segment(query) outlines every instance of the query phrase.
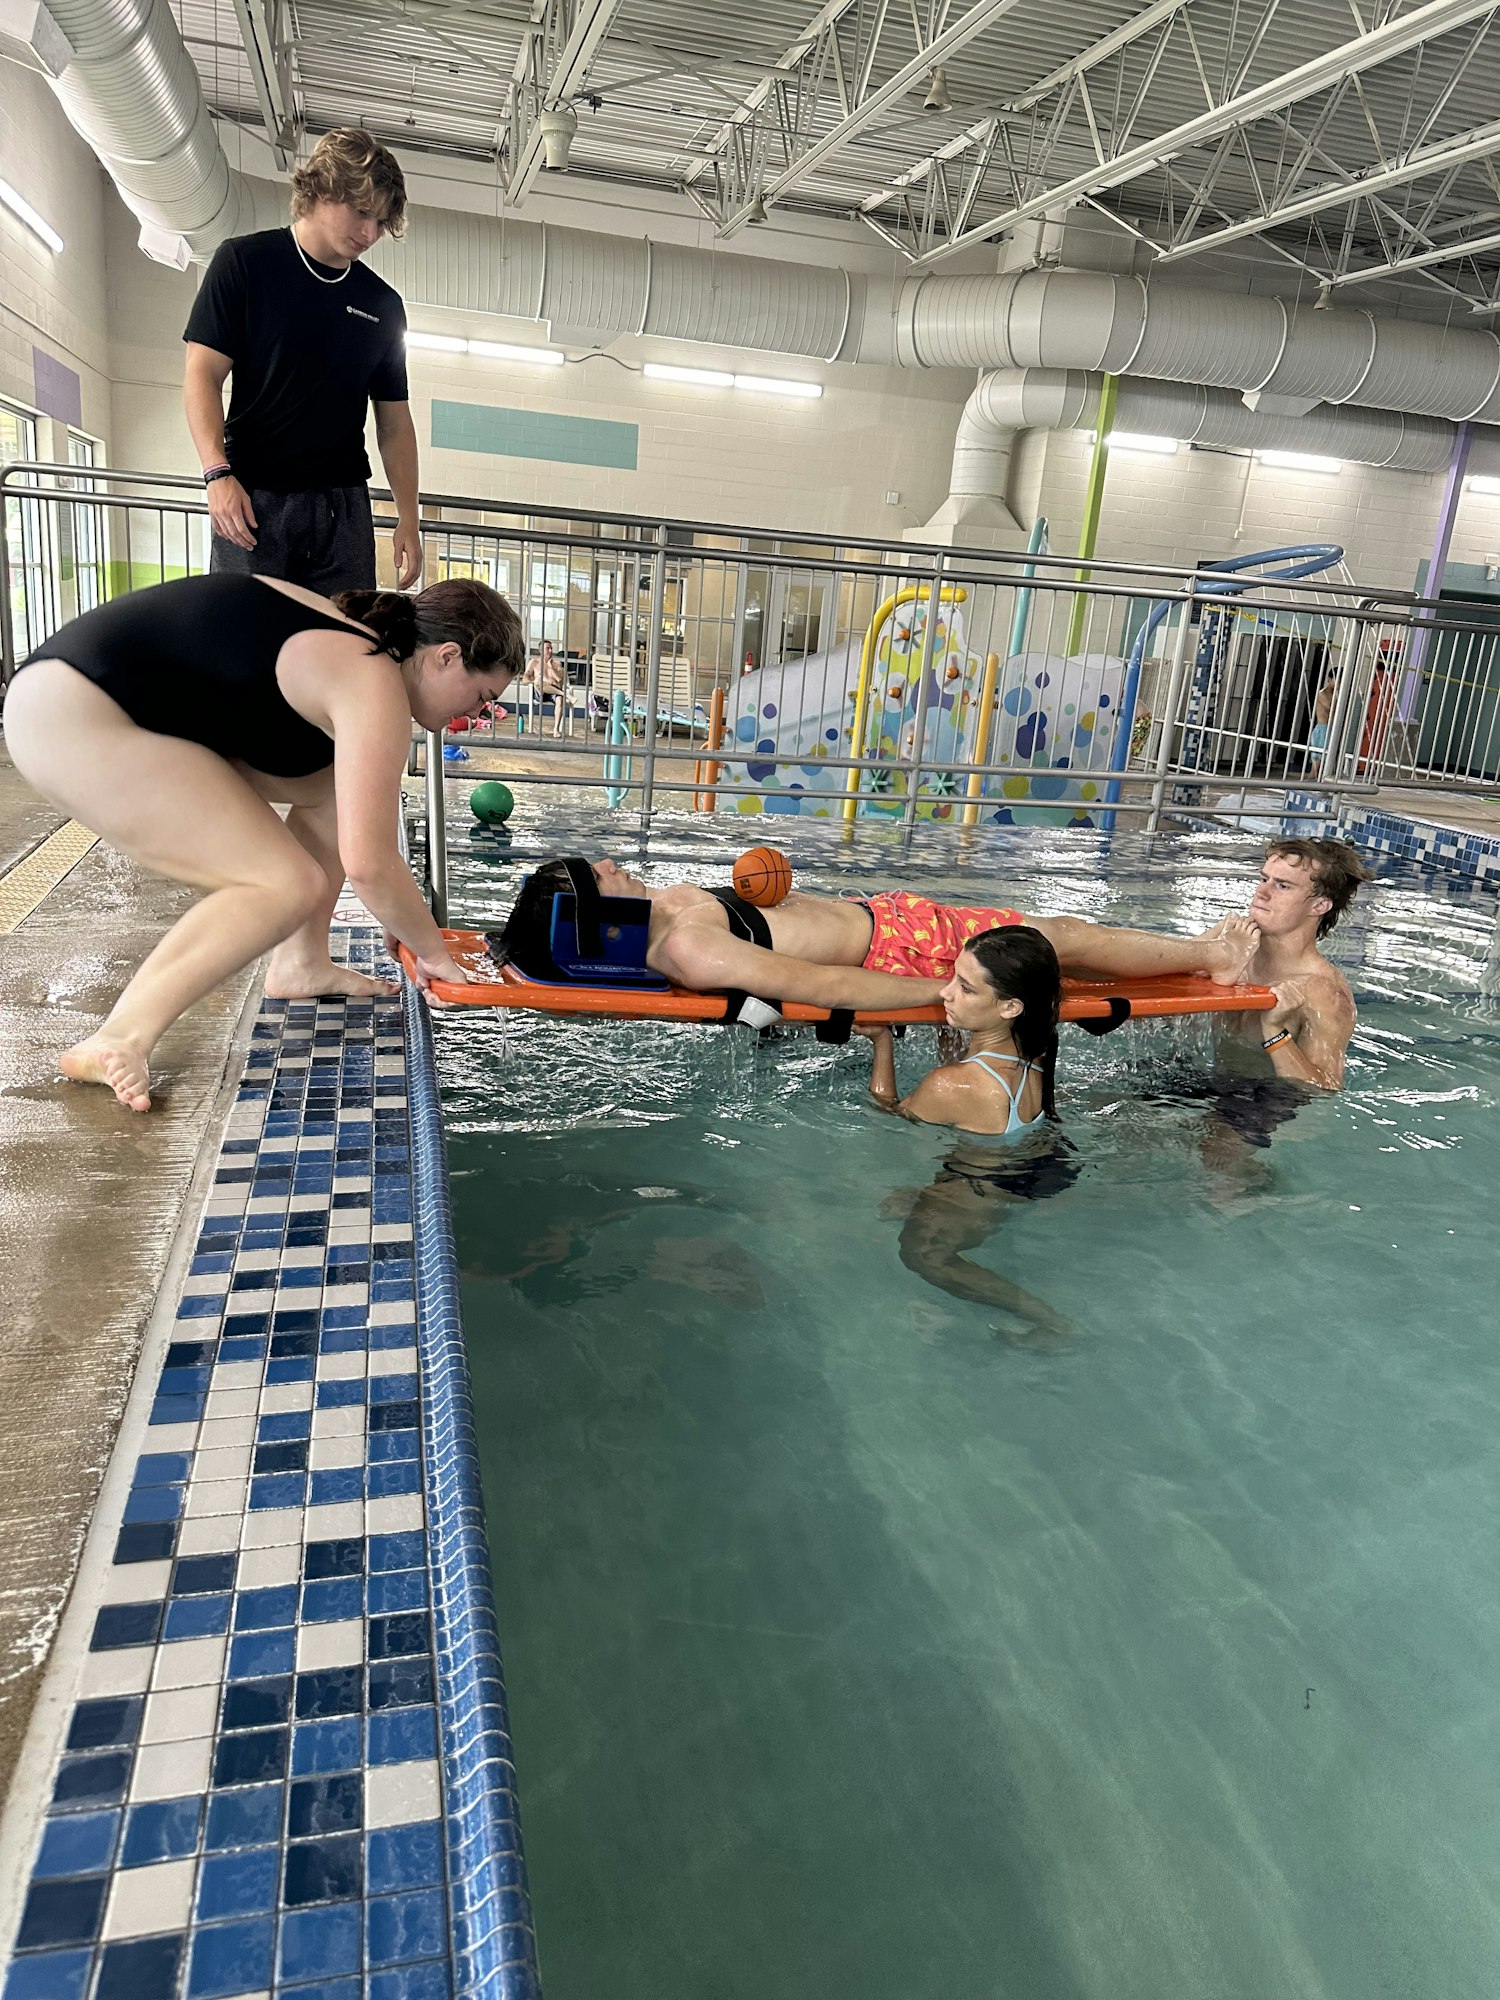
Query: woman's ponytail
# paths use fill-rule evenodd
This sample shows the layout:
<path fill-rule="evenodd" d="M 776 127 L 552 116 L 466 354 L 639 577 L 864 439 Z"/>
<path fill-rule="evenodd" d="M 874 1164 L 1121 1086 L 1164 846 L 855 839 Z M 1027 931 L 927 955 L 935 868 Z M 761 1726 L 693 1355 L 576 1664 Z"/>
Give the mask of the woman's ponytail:
<path fill-rule="evenodd" d="M 399 663 L 411 658 L 420 640 L 417 600 L 396 591 L 359 589 L 336 594 L 333 601 L 339 610 L 349 617 L 367 626 L 376 634 L 380 649 Z"/>
<path fill-rule="evenodd" d="M 387 590 L 356 590 L 337 594 L 332 601 L 346 615 L 368 626 L 377 636 L 378 648 L 401 663 L 411 659 L 420 645 L 458 644 L 468 672 L 509 682 L 519 674 L 525 661 L 525 647 L 518 613 L 494 589 L 476 579 L 454 578 L 432 584 L 415 596 Z"/>

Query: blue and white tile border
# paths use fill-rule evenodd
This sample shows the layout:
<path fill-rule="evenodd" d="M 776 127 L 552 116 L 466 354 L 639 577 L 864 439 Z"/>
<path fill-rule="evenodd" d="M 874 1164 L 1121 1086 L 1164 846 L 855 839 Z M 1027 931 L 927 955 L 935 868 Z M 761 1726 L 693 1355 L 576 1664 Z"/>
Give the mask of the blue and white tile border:
<path fill-rule="evenodd" d="M 431 1024 L 424 1004 L 409 983 L 404 988 L 417 1254 L 418 1339 L 423 1386 L 423 1434 L 455 1955 L 460 1993 L 492 2000 L 534 2000 L 539 1990 L 479 1477 L 478 1454 L 459 1304 L 459 1287 Z"/>
<path fill-rule="evenodd" d="M 397 1002 L 262 1002 L 164 1349 L 134 1391 L 91 1535 L 91 1553 L 42 1689 L 23 1784 L 37 1804 L 3 2000 L 536 2000 L 538 1989 L 484 1537 L 430 1029 L 422 1004 L 409 995 L 404 1022 Z M 362 929 L 346 939 L 351 960 L 373 966 L 377 939 Z"/>
<path fill-rule="evenodd" d="M 1284 835 L 1328 835 L 1343 838 L 1367 852 L 1409 862 L 1418 867 L 1446 874 L 1483 889 L 1500 889 L 1500 836 L 1444 824 L 1441 820 L 1396 812 L 1351 798 L 1338 799 L 1318 791 L 1290 788 L 1274 803 L 1240 821 L 1184 806 L 1168 807 L 1169 823 L 1196 831 L 1260 833 L 1277 826 Z"/>

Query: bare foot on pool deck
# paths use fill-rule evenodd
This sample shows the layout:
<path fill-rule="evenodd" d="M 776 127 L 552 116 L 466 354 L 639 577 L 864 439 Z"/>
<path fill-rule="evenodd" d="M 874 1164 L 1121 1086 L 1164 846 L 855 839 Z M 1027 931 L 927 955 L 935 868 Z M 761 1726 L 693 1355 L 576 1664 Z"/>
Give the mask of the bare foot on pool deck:
<path fill-rule="evenodd" d="M 1259 928 L 1247 916 L 1228 916 L 1201 936 L 1210 947 L 1207 968 L 1212 982 L 1229 986 L 1246 980 L 1260 942 Z"/>
<path fill-rule="evenodd" d="M 108 1038 L 101 1032 L 68 1049 L 59 1059 L 59 1068 L 69 1080 L 100 1084 L 113 1090 L 121 1104 L 143 1114 L 151 1109 L 149 1069 L 146 1056 L 137 1045 L 123 1039 Z"/>
<path fill-rule="evenodd" d="M 265 983 L 266 996 L 293 999 L 311 999 L 328 997 L 373 998 L 392 998 L 400 991 L 394 983 L 327 960 L 311 964 L 275 954 L 268 965 Z"/>

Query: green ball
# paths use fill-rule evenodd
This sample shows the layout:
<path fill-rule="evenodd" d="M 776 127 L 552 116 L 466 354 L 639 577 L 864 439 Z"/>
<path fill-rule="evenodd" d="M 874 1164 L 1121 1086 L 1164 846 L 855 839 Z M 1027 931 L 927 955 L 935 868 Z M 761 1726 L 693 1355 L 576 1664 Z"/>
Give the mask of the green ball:
<path fill-rule="evenodd" d="M 515 802 L 512 792 L 506 785 L 497 781 L 488 781 L 479 785 L 470 793 L 469 806 L 476 817 L 486 824 L 497 825 L 504 823 L 512 813 Z"/>

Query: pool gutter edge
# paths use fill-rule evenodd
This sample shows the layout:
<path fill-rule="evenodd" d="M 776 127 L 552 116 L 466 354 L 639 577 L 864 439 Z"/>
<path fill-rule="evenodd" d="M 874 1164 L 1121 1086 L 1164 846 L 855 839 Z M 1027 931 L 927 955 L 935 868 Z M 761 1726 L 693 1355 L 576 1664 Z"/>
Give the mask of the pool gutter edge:
<path fill-rule="evenodd" d="M 471 1387 L 465 1347 L 433 1034 L 426 1004 L 409 981 L 403 984 L 414 1197 L 413 1212 L 424 1478 L 431 1555 L 444 1803 L 457 2000 L 540 2000 L 532 1909 L 527 1886 L 483 1504 Z"/>

